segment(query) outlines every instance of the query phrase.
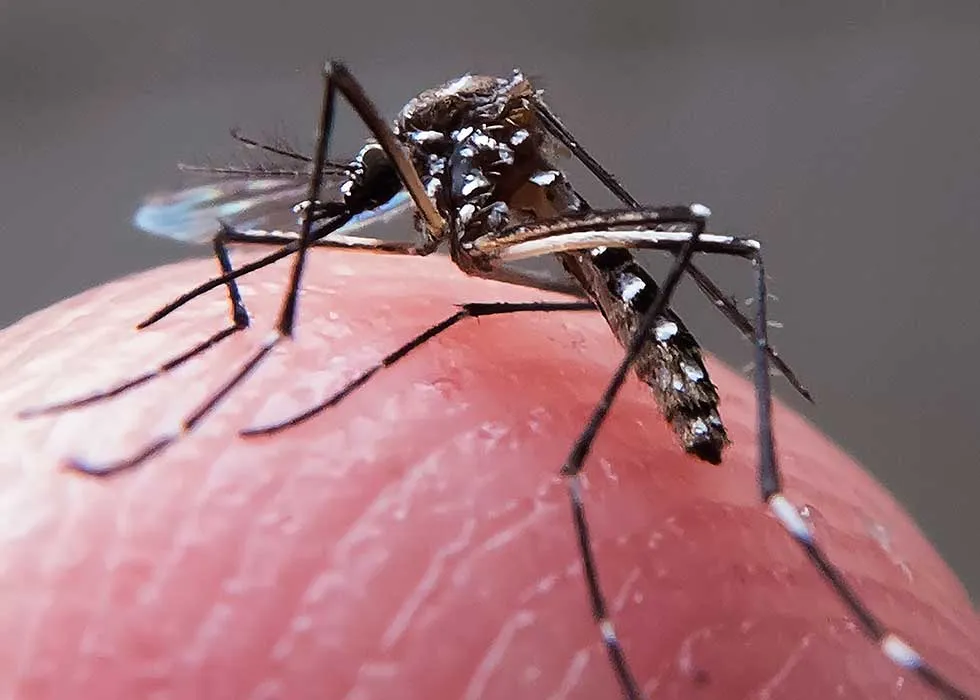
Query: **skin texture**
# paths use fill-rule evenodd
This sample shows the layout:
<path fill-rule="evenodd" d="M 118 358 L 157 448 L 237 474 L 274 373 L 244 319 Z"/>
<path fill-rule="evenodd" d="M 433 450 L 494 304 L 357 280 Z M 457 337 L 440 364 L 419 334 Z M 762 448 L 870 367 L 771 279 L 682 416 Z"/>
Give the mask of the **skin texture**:
<path fill-rule="evenodd" d="M 84 293 L 4 330 L 0 344 L 0 544 L 0 698 L 619 698 L 619 694 L 588 607 L 565 491 L 555 474 L 621 352 L 598 314 L 577 312 L 467 320 L 369 381 L 340 405 L 289 432 L 259 439 L 239 439 L 236 430 L 284 417 L 314 403 L 465 301 L 530 301 L 559 297 L 462 276 L 446 259 L 410 259 L 315 250 L 308 266 L 295 342 L 282 347 L 192 435 L 137 470 L 101 481 L 63 469 L 67 456 L 104 460 L 131 453 L 167 431 L 222 383 L 273 327 L 286 274 L 282 264 L 249 276 L 241 283 L 254 325 L 168 376 L 108 402 L 59 416 L 17 420 L 17 411 L 105 387 L 148 370 L 227 324 L 227 301 L 218 289 L 144 332 L 132 329 L 149 312 L 215 272 L 213 263 L 199 260 L 152 271 Z M 749 385 L 717 362 L 709 362 L 734 443 L 716 468 L 682 454 L 644 386 L 631 377 L 588 461 L 586 499 L 602 580 L 625 648 L 642 685 L 653 698 L 935 698 L 916 678 L 901 673 L 850 623 L 841 604 L 758 501 L 755 479 L 754 403 Z M 872 608 L 949 677 L 980 698 L 980 625 L 961 585 L 887 492 L 797 415 L 777 404 L 775 424 L 788 495 L 808 508 L 811 525 Z"/>

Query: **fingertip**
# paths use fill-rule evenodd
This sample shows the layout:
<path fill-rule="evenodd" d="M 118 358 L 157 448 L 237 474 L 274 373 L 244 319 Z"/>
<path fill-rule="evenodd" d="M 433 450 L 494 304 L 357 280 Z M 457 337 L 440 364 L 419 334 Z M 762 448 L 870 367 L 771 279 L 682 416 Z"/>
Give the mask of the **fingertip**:
<path fill-rule="evenodd" d="M 6 522 L 23 523 L 19 536 L 5 539 L 2 605 L 6 643 L 0 643 L 0 692 L 18 697 L 137 697 L 164 690 L 177 696 L 388 697 L 578 698 L 619 697 L 590 611 L 560 466 L 621 352 L 598 315 L 527 313 L 460 324 L 376 375 L 330 410 L 291 429 L 242 441 L 237 434 L 314 406 L 466 302 L 539 300 L 553 295 L 467 278 L 445 261 L 318 252 L 310 257 L 294 341 L 283 345 L 202 424 L 139 468 L 106 480 L 57 468 L 64 455 L 79 455 L 81 466 L 140 452 L 215 392 L 274 328 L 286 274 L 274 267 L 243 278 L 240 289 L 255 321 L 186 365 L 125 395 L 65 414 L 7 421 L 1 467 Z M 754 398 L 746 383 L 715 362 L 710 369 L 723 394 L 722 412 L 734 441 L 716 468 L 682 454 L 643 385 L 629 381 L 604 427 L 585 471 L 583 497 L 613 622 L 641 685 L 654 696 L 729 698 L 770 688 L 771 697 L 879 697 L 894 692 L 900 672 L 851 625 L 839 602 L 757 500 Z M 875 609 L 935 664 L 960 679 L 980 669 L 976 616 L 958 581 L 885 491 L 806 422 L 778 406 L 776 429 L 789 492 L 818 512 L 809 523 Z M 210 263 L 192 262 L 156 270 L 95 290 L 33 316 L 5 332 L 0 357 L 4 414 L 105 386 L 157 366 L 229 322 L 228 302 L 218 289 L 143 332 L 132 332 L 135 321 L 215 272 Z M 889 550 L 868 528 L 871 522 L 890 532 Z"/>

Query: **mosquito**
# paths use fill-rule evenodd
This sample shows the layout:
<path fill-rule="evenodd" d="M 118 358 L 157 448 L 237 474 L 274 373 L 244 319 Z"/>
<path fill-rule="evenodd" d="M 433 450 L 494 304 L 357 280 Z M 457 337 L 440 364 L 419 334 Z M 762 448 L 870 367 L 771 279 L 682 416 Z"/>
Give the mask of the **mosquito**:
<path fill-rule="evenodd" d="M 128 458 L 99 464 L 73 459 L 72 468 L 102 478 L 141 465 L 187 435 L 281 344 L 292 337 L 306 256 L 311 247 L 331 247 L 407 255 L 429 255 L 445 244 L 454 263 L 467 274 L 580 297 L 578 302 L 472 303 L 419 334 L 326 400 L 284 420 L 239 431 L 246 436 L 273 434 L 316 417 L 363 385 L 379 368 L 388 367 L 466 318 L 534 312 L 600 311 L 626 352 L 560 470 L 568 495 L 592 615 L 624 698 L 638 700 L 643 696 L 610 618 L 593 551 L 580 479 L 591 447 L 630 369 L 647 384 L 684 450 L 705 462 L 720 463 L 728 438 L 718 409 L 719 397 L 705 367 L 698 342 L 668 304 L 679 281 L 685 273 L 740 332 L 752 339 L 760 453 L 758 475 L 762 500 L 883 653 L 900 668 L 913 672 L 945 698 L 968 698 L 871 612 L 817 543 L 809 525 L 783 491 L 772 432 L 770 362 L 808 400 L 809 393 L 768 342 L 766 277 L 760 244 L 752 239 L 706 233 L 709 210 L 703 205 L 643 207 L 581 146 L 520 70 L 505 78 L 466 75 L 412 98 L 389 125 L 343 62 L 327 63 L 315 154 L 312 159 L 286 148 L 265 145 L 236 134 L 239 141 L 295 162 L 295 169 L 207 169 L 214 178 L 208 184 L 150 198 L 137 213 L 134 223 L 150 232 L 191 242 L 211 242 L 222 273 L 153 313 L 137 327 L 149 327 L 200 294 L 224 285 L 230 300 L 232 324 L 156 369 L 100 392 L 24 411 L 22 417 L 60 412 L 111 398 L 167 373 L 251 324 L 236 279 L 287 256 L 295 256 L 275 333 L 207 400 L 185 417 L 178 431 L 159 437 Z M 695 252 L 748 259 L 754 270 L 754 320 L 750 320 L 691 260 Z M 337 95 L 346 99 L 372 136 L 348 165 L 327 160 Z M 553 163 L 562 149 L 576 158 L 624 205 L 619 209 L 593 209 Z M 355 235 L 363 226 L 413 209 L 417 236 L 414 242 L 393 242 Z M 633 258 L 631 249 L 663 250 L 675 256 L 669 271 L 660 286 Z M 553 254 L 570 278 L 558 281 L 512 267 L 514 260 Z M 277 244 L 275 252 L 233 269 L 228 244 Z M 328 184 L 335 198 L 321 197 Z"/>

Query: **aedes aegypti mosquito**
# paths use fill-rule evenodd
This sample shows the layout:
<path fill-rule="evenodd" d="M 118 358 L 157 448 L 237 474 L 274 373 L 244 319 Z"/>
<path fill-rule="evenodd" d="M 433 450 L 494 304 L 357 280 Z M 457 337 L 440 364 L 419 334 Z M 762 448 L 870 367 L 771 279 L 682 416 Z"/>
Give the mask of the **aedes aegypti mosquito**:
<path fill-rule="evenodd" d="M 948 698 L 967 698 L 872 614 L 815 541 L 809 525 L 783 493 L 771 426 L 770 361 L 804 397 L 809 394 L 767 342 L 766 279 L 759 243 L 750 239 L 704 233 L 709 211 L 704 205 L 643 207 L 575 139 L 521 72 L 502 78 L 466 75 L 410 100 L 389 126 L 347 68 L 339 62 L 327 64 L 315 157 L 311 159 L 291 151 L 238 139 L 300 162 L 295 171 L 215 169 L 211 184 L 149 199 L 134 219 L 140 228 L 181 240 L 211 241 L 223 274 L 188 292 L 147 318 L 139 327 L 150 326 L 201 293 L 226 285 L 232 308 L 232 325 L 149 373 L 87 396 L 24 411 L 24 417 L 57 412 L 108 399 L 165 373 L 250 324 L 235 279 L 289 255 L 296 255 L 275 335 L 265 342 L 213 396 L 185 418 L 180 431 L 161 437 L 133 456 L 104 465 L 73 461 L 75 469 L 96 476 L 113 475 L 147 461 L 188 433 L 293 331 L 305 257 L 310 245 L 427 256 L 445 243 L 455 264 L 467 273 L 541 289 L 566 291 L 587 301 L 469 304 L 390 354 L 384 361 L 317 406 L 274 424 L 242 431 L 244 435 L 271 434 L 312 418 L 365 383 L 380 366 L 388 366 L 464 318 L 528 312 L 599 310 L 627 352 L 559 472 L 567 485 L 591 609 L 624 698 L 643 697 L 610 620 L 593 553 L 579 478 L 592 444 L 630 368 L 649 386 L 685 450 L 707 462 L 718 463 L 728 439 L 718 411 L 718 396 L 704 366 L 697 342 L 668 304 L 683 273 L 692 276 L 700 288 L 741 332 L 753 339 L 760 454 L 758 469 L 762 500 L 886 656 Z M 694 252 L 737 256 L 751 261 L 755 272 L 755 320 L 750 322 L 691 260 Z M 348 101 L 373 136 L 348 166 L 328 162 L 327 151 L 338 93 Z M 552 163 L 555 147 L 560 145 L 579 160 L 628 208 L 615 210 L 593 210 Z M 356 228 L 414 206 L 418 239 L 415 243 L 388 242 L 352 235 Z M 512 260 L 554 254 L 574 282 L 557 282 L 507 266 Z M 659 286 L 633 259 L 630 248 L 664 250 L 676 256 L 665 281 Z M 278 251 L 233 270 L 226 245 L 230 243 L 280 244 Z M 327 180 L 338 187 L 339 202 L 320 199 Z M 285 213 L 291 221 L 279 231 L 272 223 Z"/>

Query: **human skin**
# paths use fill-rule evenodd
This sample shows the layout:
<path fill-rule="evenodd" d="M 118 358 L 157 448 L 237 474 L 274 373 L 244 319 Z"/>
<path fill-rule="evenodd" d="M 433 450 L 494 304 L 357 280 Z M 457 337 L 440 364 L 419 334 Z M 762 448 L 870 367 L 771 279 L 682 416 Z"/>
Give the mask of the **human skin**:
<path fill-rule="evenodd" d="M 133 326 L 154 309 L 216 272 L 212 262 L 196 261 L 165 267 L 100 287 L 29 317 L 3 332 L 0 341 L 0 518 L 0 698 L 45 698 L 581 698 L 621 698 L 590 613 L 564 485 L 556 473 L 621 353 L 598 313 L 529 313 L 465 321 L 380 373 L 331 410 L 278 435 L 242 440 L 237 430 L 296 413 L 335 390 L 463 302 L 560 299 L 555 295 L 464 277 L 445 258 L 416 259 L 314 250 L 306 273 L 295 339 L 283 345 L 191 434 L 137 469 L 99 480 L 64 468 L 70 456 L 104 461 L 129 455 L 170 430 L 221 384 L 273 329 L 287 270 L 280 264 L 241 281 L 254 324 L 171 374 L 107 402 L 55 416 L 17 419 L 23 409 L 108 387 L 153 367 L 228 324 L 227 301 L 219 289 L 138 334 Z M 644 385 L 631 377 L 587 461 L 585 496 L 601 579 L 633 670 L 650 698 L 931 698 L 937 695 L 882 656 L 758 499 L 753 392 L 742 378 L 709 359 L 732 442 L 719 467 L 699 462 L 681 451 Z M 774 423 L 788 496 L 807 509 L 815 534 L 873 610 L 949 678 L 980 698 L 980 622 L 962 586 L 890 494 L 804 420 L 777 403 Z"/>

